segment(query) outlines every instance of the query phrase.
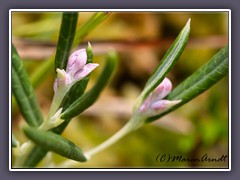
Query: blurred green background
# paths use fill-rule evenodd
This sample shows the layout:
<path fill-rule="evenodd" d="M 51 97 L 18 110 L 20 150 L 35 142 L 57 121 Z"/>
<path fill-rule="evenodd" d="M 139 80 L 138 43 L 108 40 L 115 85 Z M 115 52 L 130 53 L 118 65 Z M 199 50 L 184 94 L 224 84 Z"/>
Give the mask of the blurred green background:
<path fill-rule="evenodd" d="M 106 53 L 111 49 L 115 49 L 119 54 L 119 66 L 115 76 L 95 104 L 78 117 L 74 118 L 64 132 L 63 136 L 68 138 L 84 150 L 88 150 L 102 142 L 113 134 L 127 122 L 131 115 L 133 105 L 136 98 L 140 93 L 151 74 L 169 47 L 189 18 L 191 18 L 191 31 L 188 44 L 182 56 L 168 76 L 172 80 L 174 88 L 202 65 L 208 61 L 218 50 L 228 43 L 228 12 L 112 12 L 107 19 L 86 36 L 78 48 L 86 48 L 88 40 L 92 44 L 94 55 L 94 61 L 101 65 L 92 73 L 88 89 L 93 85 L 104 64 Z M 170 114 L 151 124 L 148 124 L 137 131 L 130 134 L 111 147 L 95 156 L 88 163 L 79 163 L 79 167 L 110 168 L 138 167 L 149 168 L 189 168 L 193 167 L 202 168 L 228 168 L 228 161 L 222 162 L 156 162 L 156 157 L 160 154 L 181 155 L 186 158 L 200 158 L 205 154 L 212 158 L 219 158 L 223 155 L 228 155 L 229 130 L 228 123 L 228 77 L 225 77 L 210 89 L 193 100 Z M 61 12 L 12 12 L 12 39 L 25 65 L 30 76 L 50 56 L 55 53 L 61 21 Z M 46 72 L 48 78 L 42 78 L 36 88 L 36 94 L 44 115 L 48 113 L 53 94 L 52 86 L 54 79 L 54 66 Z M 12 105 L 12 130 L 23 143 L 26 139 L 20 130 L 24 122 L 15 103 Z M 79 12 L 78 28 L 90 18 L 93 12 Z M 54 154 L 54 163 L 58 164 L 67 159 Z M 44 166 L 44 160 L 40 163 Z"/>

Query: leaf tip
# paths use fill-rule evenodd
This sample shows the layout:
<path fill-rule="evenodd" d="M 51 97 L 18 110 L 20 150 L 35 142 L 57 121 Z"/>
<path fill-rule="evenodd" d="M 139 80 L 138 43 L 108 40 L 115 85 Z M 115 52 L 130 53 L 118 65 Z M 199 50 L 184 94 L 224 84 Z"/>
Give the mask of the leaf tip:
<path fill-rule="evenodd" d="M 189 26 L 190 28 L 191 18 L 189 18 L 187 22 L 186 26 Z"/>
<path fill-rule="evenodd" d="M 92 51 L 92 47 L 90 42 L 88 42 L 88 45 L 87 50 L 88 50 Z"/>

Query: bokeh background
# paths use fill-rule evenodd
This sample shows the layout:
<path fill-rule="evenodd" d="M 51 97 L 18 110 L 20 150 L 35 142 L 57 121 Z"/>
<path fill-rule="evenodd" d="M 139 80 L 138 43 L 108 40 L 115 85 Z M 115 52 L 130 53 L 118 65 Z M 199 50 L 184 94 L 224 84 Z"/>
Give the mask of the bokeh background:
<path fill-rule="evenodd" d="M 85 151 L 90 149 L 107 139 L 125 124 L 131 116 L 133 104 L 143 88 L 147 80 L 156 67 L 167 50 L 189 18 L 191 18 L 191 33 L 186 49 L 173 69 L 168 75 L 175 87 L 211 58 L 218 50 L 228 43 L 228 12 L 112 12 L 109 17 L 86 36 L 78 48 L 86 48 L 88 40 L 92 44 L 94 55 L 94 62 L 101 64 L 92 74 L 90 82 L 87 89 L 91 88 L 102 69 L 108 51 L 114 48 L 119 54 L 119 65 L 116 73 L 110 84 L 105 88 L 97 102 L 83 113 L 72 120 L 62 135 L 71 140 Z M 225 77 L 211 88 L 187 104 L 153 123 L 149 124 L 130 134 L 111 147 L 93 157 L 88 163 L 79 163 L 78 167 L 113 168 L 137 167 L 154 168 L 228 168 L 228 161 L 222 162 L 156 162 L 156 157 L 160 154 L 181 155 L 186 158 L 200 158 L 205 154 L 212 158 L 219 158 L 223 155 L 228 155 L 229 132 L 228 117 L 228 77 Z M 55 52 L 61 21 L 61 12 L 12 12 L 12 40 L 18 51 L 30 76 Z M 37 97 L 44 115 L 46 115 L 50 106 L 53 95 L 52 85 L 54 80 L 54 67 L 45 71 L 47 76 L 42 78 L 35 88 Z M 12 130 L 22 143 L 27 139 L 20 130 L 24 122 L 15 102 L 12 102 Z M 78 27 L 88 20 L 95 12 L 79 12 Z M 53 153 L 53 162 L 58 164 L 67 159 Z M 43 159 L 41 166 L 45 163 Z"/>

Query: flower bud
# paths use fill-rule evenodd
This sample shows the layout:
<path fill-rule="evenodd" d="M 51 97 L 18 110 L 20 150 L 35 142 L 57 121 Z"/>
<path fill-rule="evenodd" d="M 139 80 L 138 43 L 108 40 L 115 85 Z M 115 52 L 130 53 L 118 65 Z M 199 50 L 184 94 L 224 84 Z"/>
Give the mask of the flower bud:
<path fill-rule="evenodd" d="M 90 63 L 86 64 L 87 62 L 87 54 L 85 49 L 81 49 L 76 51 L 69 57 L 69 58 L 66 69 L 66 71 L 62 69 L 57 69 L 57 77 L 54 83 L 54 90 L 55 94 L 56 92 L 59 88 L 67 87 L 70 89 L 73 84 L 78 81 L 82 79 L 91 73 L 98 65 L 99 64 L 94 63 Z"/>
<path fill-rule="evenodd" d="M 167 110 L 173 106 L 182 101 L 180 100 L 174 100 L 172 101 L 168 100 L 164 100 L 162 99 L 170 93 L 172 89 L 172 85 L 171 81 L 167 78 L 166 78 L 156 87 L 158 88 L 154 89 L 152 93 L 148 96 L 139 109 L 139 112 L 146 116 L 153 116 L 161 113 Z"/>
<path fill-rule="evenodd" d="M 83 68 L 87 61 L 87 54 L 85 49 L 81 49 L 76 51 L 69 57 L 69 58 L 66 69 L 66 71 L 69 75 L 74 76 L 76 72 Z"/>

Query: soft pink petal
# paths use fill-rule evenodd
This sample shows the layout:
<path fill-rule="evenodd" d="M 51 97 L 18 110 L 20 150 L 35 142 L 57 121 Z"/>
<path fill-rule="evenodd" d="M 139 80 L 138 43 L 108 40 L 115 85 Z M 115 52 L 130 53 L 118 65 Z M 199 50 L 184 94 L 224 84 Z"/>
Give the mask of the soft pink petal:
<path fill-rule="evenodd" d="M 82 79 L 88 75 L 98 66 L 99 66 L 99 64 L 93 63 L 89 63 L 87 64 L 74 75 L 74 79 L 77 80 L 78 80 Z"/>
<path fill-rule="evenodd" d="M 156 101 L 160 100 L 166 96 L 170 93 L 172 89 L 172 85 L 171 81 L 167 78 L 165 78 L 157 87 L 153 92 L 152 95 L 152 100 L 153 98 L 155 102 Z"/>
<path fill-rule="evenodd" d="M 83 68 L 87 61 L 87 54 L 85 49 L 81 49 L 76 51 L 69 57 L 68 63 L 66 69 L 66 71 L 67 73 L 72 75 L 72 76 L 78 71 Z"/>
<path fill-rule="evenodd" d="M 181 102 L 181 100 L 172 100 L 174 101 L 166 100 L 159 100 L 161 101 L 157 101 L 151 104 L 150 109 L 158 113 L 160 113 L 168 109 Z"/>

